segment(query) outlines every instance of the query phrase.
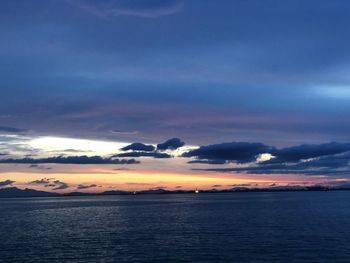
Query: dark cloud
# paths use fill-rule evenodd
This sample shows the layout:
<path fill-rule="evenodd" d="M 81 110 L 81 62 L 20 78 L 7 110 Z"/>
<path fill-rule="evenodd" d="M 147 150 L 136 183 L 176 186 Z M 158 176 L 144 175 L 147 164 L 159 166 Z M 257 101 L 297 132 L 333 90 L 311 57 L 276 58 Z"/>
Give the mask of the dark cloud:
<path fill-rule="evenodd" d="M 131 150 L 134 151 L 138 151 L 151 152 L 155 150 L 155 147 L 151 145 L 148 145 L 141 143 L 136 142 L 122 148 L 120 149 L 123 151 L 127 151 Z"/>
<path fill-rule="evenodd" d="M 13 127 L 0 126 L 0 133 L 9 133 L 22 134 L 28 132 L 28 130 L 26 129 L 15 128 Z"/>
<path fill-rule="evenodd" d="M 264 162 L 249 166 L 245 167 L 225 168 L 195 169 L 197 170 L 201 170 L 223 172 L 238 172 L 252 174 L 293 174 L 316 175 L 336 176 L 340 175 L 345 176 L 350 176 L 350 152 L 342 154 L 338 154 L 320 157 L 316 158 L 306 161 L 300 161 L 284 163 L 268 163 Z"/>
<path fill-rule="evenodd" d="M 281 149 L 277 149 L 271 152 L 272 155 L 276 157 L 266 162 L 271 163 L 292 162 L 314 158 L 324 156 L 337 154 L 346 152 L 350 150 L 350 143 L 341 143 L 331 142 L 333 143 L 328 143 L 316 145 L 303 145 L 285 148 Z"/>
<path fill-rule="evenodd" d="M 6 180 L 4 181 L 0 181 L 0 187 L 8 186 L 13 184 L 14 183 L 16 182 L 12 180 Z"/>
<path fill-rule="evenodd" d="M 181 140 L 177 138 L 172 138 L 174 139 L 170 139 L 163 143 L 157 145 L 157 148 L 152 145 L 148 145 L 141 143 L 133 143 L 121 149 L 123 151 L 131 151 L 114 155 L 111 157 L 146 157 L 159 158 L 157 159 L 164 158 L 169 158 L 173 157 L 169 154 L 159 151 L 169 150 L 173 150 L 183 146 L 185 144 Z"/>
<path fill-rule="evenodd" d="M 214 144 L 215 145 L 202 146 L 197 149 L 192 150 L 183 154 L 183 157 L 193 157 L 201 161 L 203 160 L 207 163 L 219 163 L 230 162 L 245 163 L 255 161 L 258 155 L 263 153 L 267 153 L 273 151 L 273 147 L 268 146 L 261 143 L 235 142 L 230 143 Z"/>
<path fill-rule="evenodd" d="M 350 143 L 339 143 L 333 142 L 316 145 L 302 145 L 277 149 L 278 148 L 271 147 L 261 144 L 237 143 L 225 143 L 212 146 L 204 146 L 183 155 L 186 157 L 191 157 L 195 156 L 198 160 L 191 161 L 188 163 L 222 164 L 233 160 L 239 163 L 253 162 L 258 154 L 269 153 L 275 157 L 266 161 L 252 163 L 246 166 L 202 169 L 193 169 L 196 170 L 201 170 L 223 172 L 234 172 L 254 174 L 293 174 L 316 175 L 350 175 Z"/>
<path fill-rule="evenodd" d="M 107 158 L 103 158 L 99 156 L 94 156 L 90 157 L 86 156 L 69 156 L 65 157 L 63 156 L 59 156 L 57 157 L 52 157 L 35 159 L 31 158 L 13 159 L 4 159 L 0 160 L 0 163 L 5 163 L 28 164 L 45 164 L 49 163 L 54 164 L 106 164 L 136 164 L 140 162 L 134 159 L 119 159 Z"/>
<path fill-rule="evenodd" d="M 185 143 L 178 138 L 173 138 L 168 140 L 163 143 L 158 144 L 157 146 L 157 150 L 167 150 L 169 149 L 174 150 L 179 148 L 185 145 Z"/>
<path fill-rule="evenodd" d="M 167 154 L 168 153 L 150 152 L 126 152 L 128 153 L 123 153 L 112 156 L 115 157 L 136 157 L 134 158 L 141 157 L 151 157 L 159 159 L 166 158 L 171 158 L 171 155 Z"/>
<path fill-rule="evenodd" d="M 127 16 L 132 16 L 150 18 L 173 14 L 179 11 L 182 5 L 182 2 L 177 0 L 146 0 L 148 1 L 141 0 L 121 0 L 117 1 L 105 0 L 94 1 L 84 0 L 67 0 L 67 2 L 72 4 L 87 12 L 100 17 Z"/>
<path fill-rule="evenodd" d="M 98 186 L 95 184 L 87 185 L 79 184 L 77 187 L 77 189 L 85 189 L 94 188 Z"/>

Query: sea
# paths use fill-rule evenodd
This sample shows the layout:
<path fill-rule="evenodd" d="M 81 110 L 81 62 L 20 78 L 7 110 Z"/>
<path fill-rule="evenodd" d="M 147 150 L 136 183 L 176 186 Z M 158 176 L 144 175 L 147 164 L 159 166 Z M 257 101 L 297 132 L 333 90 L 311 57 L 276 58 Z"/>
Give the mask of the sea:
<path fill-rule="evenodd" d="M 43 262 L 93 262 L 265 262 L 350 262 L 350 191 L 330 191 L 328 192 L 259 192 L 190 194 L 129 195 L 74 197 L 0 199 L 0 262 L 8 263 Z"/>

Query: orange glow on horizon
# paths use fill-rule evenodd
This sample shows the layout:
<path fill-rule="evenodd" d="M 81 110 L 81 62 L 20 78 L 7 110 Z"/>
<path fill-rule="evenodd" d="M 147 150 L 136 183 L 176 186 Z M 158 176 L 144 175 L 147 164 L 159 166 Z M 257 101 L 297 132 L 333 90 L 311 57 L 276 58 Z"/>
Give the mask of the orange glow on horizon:
<path fill-rule="evenodd" d="M 29 184 L 29 182 L 46 178 L 53 178 L 69 184 L 69 188 L 59 191 L 62 192 L 69 192 L 76 191 L 79 184 L 89 185 L 94 184 L 99 187 L 90 188 L 83 191 L 94 192 L 101 192 L 107 190 L 119 190 L 136 191 L 159 187 L 165 188 L 170 190 L 179 189 L 189 190 L 198 189 L 210 189 L 214 188 L 223 189 L 228 189 L 240 185 L 249 184 L 257 186 L 267 186 L 273 183 L 280 185 L 286 185 L 290 183 L 299 184 L 309 184 L 309 177 L 296 176 L 290 175 L 282 177 L 279 175 L 265 175 L 262 177 L 255 175 L 223 173 L 180 173 L 152 171 L 137 171 L 121 170 L 104 173 L 105 170 L 101 169 L 99 173 L 95 171 L 95 173 L 73 173 L 75 174 L 61 173 L 40 174 L 32 173 L 0 173 L 0 180 L 10 179 L 15 181 L 14 186 L 21 188 L 30 188 L 49 191 L 50 189 L 39 185 Z M 320 177 L 315 179 L 321 183 L 324 179 Z"/>

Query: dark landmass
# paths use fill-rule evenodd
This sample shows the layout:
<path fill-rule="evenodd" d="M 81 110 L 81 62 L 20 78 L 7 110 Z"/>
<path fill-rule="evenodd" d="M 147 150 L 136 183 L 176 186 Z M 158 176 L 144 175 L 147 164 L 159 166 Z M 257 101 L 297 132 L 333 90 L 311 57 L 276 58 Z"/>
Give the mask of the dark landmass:
<path fill-rule="evenodd" d="M 14 187 L 9 187 L 5 188 L 0 188 L 0 198 L 13 198 L 36 197 L 52 197 L 75 196 L 91 196 L 114 195 L 119 195 L 152 194 L 181 194 L 196 193 L 196 190 L 176 190 L 172 191 L 164 189 L 155 189 L 139 191 L 136 192 L 130 191 L 112 190 L 99 193 L 91 193 L 77 192 L 65 193 L 63 194 L 36 190 L 32 189 L 21 189 Z M 216 189 L 206 190 L 199 190 L 198 193 L 223 193 L 246 192 L 280 192 L 303 191 L 329 191 L 350 190 L 350 186 L 339 186 L 335 187 L 317 186 L 275 186 L 277 187 L 261 188 L 255 188 L 237 187 L 229 189 L 221 190 Z"/>
<path fill-rule="evenodd" d="M 4 198 L 21 197 L 53 197 L 60 196 L 60 194 L 56 193 L 41 191 L 25 188 L 27 189 L 23 189 L 25 190 L 14 187 L 7 187 L 9 188 L 4 188 L 0 189 L 0 198 Z"/>

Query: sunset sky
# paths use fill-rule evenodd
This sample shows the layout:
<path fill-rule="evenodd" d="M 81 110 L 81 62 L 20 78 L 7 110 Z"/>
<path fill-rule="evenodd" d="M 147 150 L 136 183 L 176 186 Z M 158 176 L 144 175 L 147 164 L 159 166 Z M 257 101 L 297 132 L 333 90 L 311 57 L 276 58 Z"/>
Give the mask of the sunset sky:
<path fill-rule="evenodd" d="M 59 192 L 100 192 L 108 190 L 185 189 L 229 189 L 235 187 L 263 187 L 305 185 L 350 185 L 350 3 L 346 0 L 222 0 L 218 1 L 184 0 L 4 0 L 0 2 L 0 188 L 10 187 L 27 188 Z"/>

